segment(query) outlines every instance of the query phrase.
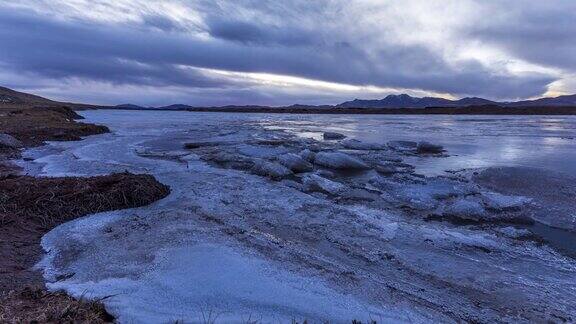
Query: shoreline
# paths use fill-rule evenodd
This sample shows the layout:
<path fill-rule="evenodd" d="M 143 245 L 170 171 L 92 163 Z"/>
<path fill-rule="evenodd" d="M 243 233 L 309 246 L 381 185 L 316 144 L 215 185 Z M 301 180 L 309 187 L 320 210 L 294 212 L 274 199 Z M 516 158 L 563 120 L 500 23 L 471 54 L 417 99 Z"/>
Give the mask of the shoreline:
<path fill-rule="evenodd" d="M 0 321 L 15 322 L 29 322 L 33 321 L 48 322 L 76 321 L 109 322 L 113 320 L 99 301 L 87 301 L 73 298 L 62 292 L 48 292 L 41 272 L 33 268 L 44 252 L 40 243 L 43 235 L 59 225 L 73 219 L 100 212 L 144 206 L 169 195 L 170 189 L 156 180 L 153 176 L 121 173 L 86 178 L 72 177 L 34 177 L 24 174 L 12 161 L 20 158 L 23 150 L 43 145 L 49 140 L 66 141 L 77 141 L 86 136 L 109 132 L 108 127 L 77 122 L 81 117 L 68 107 L 22 108 L 1 109 L 0 132 L 7 141 L 0 146 L 0 201 L 2 205 L 0 212 L 0 278 Z"/>
<path fill-rule="evenodd" d="M 98 110 L 153 111 L 175 111 L 198 112 L 242 113 L 290 114 L 320 114 L 343 115 L 479 115 L 512 116 L 547 115 L 556 116 L 567 116 L 576 115 L 576 106 L 556 106 L 514 107 L 492 106 L 445 107 L 411 108 L 334 108 L 300 107 L 255 107 L 251 106 L 217 107 L 163 108 L 146 108 L 112 107 L 101 106 L 93 109 Z"/>

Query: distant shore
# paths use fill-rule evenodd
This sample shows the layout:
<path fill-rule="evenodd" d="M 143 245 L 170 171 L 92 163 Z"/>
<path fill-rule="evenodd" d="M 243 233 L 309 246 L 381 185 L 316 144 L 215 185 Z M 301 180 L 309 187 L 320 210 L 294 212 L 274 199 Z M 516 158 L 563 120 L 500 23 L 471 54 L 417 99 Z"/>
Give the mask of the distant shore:
<path fill-rule="evenodd" d="M 382 115 L 576 115 L 576 106 L 540 106 L 518 107 L 506 107 L 491 105 L 484 106 L 448 107 L 408 108 L 351 108 L 329 107 L 313 107 L 309 106 L 289 107 L 241 106 L 214 107 L 160 108 L 128 107 L 99 107 L 98 109 L 132 110 L 147 111 L 173 111 L 206 112 L 243 113 L 271 113 L 294 114 L 351 114 Z"/>

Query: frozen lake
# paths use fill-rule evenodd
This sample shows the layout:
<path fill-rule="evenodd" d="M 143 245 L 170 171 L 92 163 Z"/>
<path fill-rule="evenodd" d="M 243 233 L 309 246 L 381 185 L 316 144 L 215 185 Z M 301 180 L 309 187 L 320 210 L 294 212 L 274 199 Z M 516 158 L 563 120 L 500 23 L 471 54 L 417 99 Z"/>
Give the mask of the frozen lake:
<path fill-rule="evenodd" d="M 573 239 L 575 229 L 576 117 L 555 117 L 284 115 L 99 110 L 81 112 L 88 122 L 107 125 L 112 133 L 89 137 L 80 142 L 57 142 L 25 152 L 27 171 L 44 176 L 88 176 L 126 171 L 151 174 L 173 190 L 167 198 L 146 207 L 92 215 L 61 225 L 42 238 L 47 255 L 40 265 L 51 289 L 64 289 L 73 295 L 105 298 L 106 307 L 122 322 L 160 323 L 181 320 L 185 322 L 249 322 L 268 323 L 298 321 L 348 323 L 352 320 L 387 322 L 416 322 L 573 321 L 576 317 L 576 262 L 560 246 Z M 411 145 L 396 147 L 393 141 L 425 141 L 445 146 L 446 154 L 420 154 Z M 349 141 L 326 141 L 321 138 L 326 130 L 345 134 Z M 539 236 L 560 237 L 562 242 L 543 242 Z M 474 171 L 445 172 L 466 169 Z"/>
<path fill-rule="evenodd" d="M 560 171 L 576 175 L 576 116 L 460 116 L 428 115 L 424 116 L 386 115 L 317 115 L 255 114 L 197 113 L 162 111 L 158 112 L 114 111 L 99 110 L 81 112 L 91 122 L 105 124 L 117 131 L 124 132 L 131 131 L 131 127 L 149 127 L 159 131 L 163 130 L 176 131 L 199 121 L 209 124 L 231 121 L 259 123 L 268 128 L 289 130 L 304 137 L 308 136 L 319 139 L 324 131 L 333 131 L 342 133 L 350 137 L 372 142 L 383 143 L 395 140 L 409 140 L 416 141 L 425 140 L 445 146 L 450 157 L 438 161 L 411 159 L 419 170 L 427 174 L 439 174 L 446 170 L 495 166 L 524 166 L 542 168 Z"/>

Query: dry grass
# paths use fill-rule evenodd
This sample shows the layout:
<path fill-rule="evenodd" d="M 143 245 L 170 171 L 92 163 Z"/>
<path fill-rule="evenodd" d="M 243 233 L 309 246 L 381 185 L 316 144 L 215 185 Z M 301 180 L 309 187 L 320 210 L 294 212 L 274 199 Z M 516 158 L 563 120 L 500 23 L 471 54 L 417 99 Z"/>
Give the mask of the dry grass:
<path fill-rule="evenodd" d="M 170 188 L 158 182 L 151 175 L 137 175 L 129 173 L 123 173 L 89 178 L 37 178 L 25 176 L 11 177 L 0 180 L 0 322 L 103 322 L 109 317 L 100 303 L 74 299 L 62 293 L 50 293 L 41 288 L 23 288 L 39 286 L 43 281 L 38 272 L 29 270 L 39 259 L 42 252 L 39 244 L 42 236 L 57 225 L 88 214 L 112 210 L 144 206 L 168 195 Z"/>
<path fill-rule="evenodd" d="M 64 177 L 60 178 L 38 178 L 23 176 L 0 180 L 0 229 L 7 226 L 28 228 L 33 227 L 40 230 L 50 229 L 56 225 L 79 216 L 103 211 L 142 206 L 168 194 L 169 189 L 155 180 L 151 175 L 136 175 L 128 173 L 123 173 L 99 177 L 85 178 Z"/>
<path fill-rule="evenodd" d="M 71 323 L 109 323 L 115 319 L 107 313 L 100 301 L 87 301 L 82 298 L 75 299 L 63 293 L 51 293 L 41 288 L 33 288 L 29 287 L 18 291 L 14 291 L 0 301 L 0 323 Z"/>

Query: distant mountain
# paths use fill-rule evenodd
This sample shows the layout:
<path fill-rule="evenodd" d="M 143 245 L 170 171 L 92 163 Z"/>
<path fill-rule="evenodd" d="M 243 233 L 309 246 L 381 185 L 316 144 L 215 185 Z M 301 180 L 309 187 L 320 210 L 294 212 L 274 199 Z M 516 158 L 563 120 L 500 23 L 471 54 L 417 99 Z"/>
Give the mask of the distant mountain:
<path fill-rule="evenodd" d="M 566 95 L 553 98 L 542 98 L 534 100 L 530 100 L 514 102 L 505 104 L 507 106 L 576 106 L 576 95 Z"/>
<path fill-rule="evenodd" d="M 389 95 L 382 99 L 376 100 L 365 100 L 357 99 L 339 104 L 334 106 L 324 105 L 319 106 L 296 104 L 290 106 L 280 107 L 272 107 L 249 105 L 240 106 L 236 105 L 213 107 L 192 106 L 184 104 L 175 104 L 167 106 L 157 107 L 145 107 L 129 104 L 119 105 L 115 108 L 132 109 L 149 109 L 172 110 L 197 110 L 216 109 L 225 111 L 244 110 L 252 109 L 256 110 L 267 109 L 289 109 L 299 110 L 322 109 L 327 110 L 341 108 L 393 109 L 422 109 L 430 107 L 434 107 L 453 108 L 458 107 L 481 106 L 520 107 L 534 107 L 539 106 L 543 107 L 576 106 L 576 95 L 561 96 L 554 98 L 543 98 L 532 100 L 528 100 L 513 102 L 499 102 L 477 97 L 468 97 L 456 100 L 452 100 L 438 97 L 414 97 L 407 94 L 401 94 L 399 95 Z"/>
<path fill-rule="evenodd" d="M 430 97 L 413 97 L 406 94 L 400 95 L 391 95 L 379 100 L 361 100 L 357 99 L 340 104 L 335 107 L 348 108 L 415 108 L 438 107 L 460 107 L 473 106 L 496 105 L 506 107 L 528 107 L 541 106 L 545 107 L 554 106 L 576 106 L 576 95 L 568 95 L 551 98 L 543 98 L 532 100 L 526 100 L 514 102 L 498 102 L 476 97 L 470 97 L 457 100 L 450 100 L 442 98 Z"/>
<path fill-rule="evenodd" d="M 114 106 L 114 108 L 125 109 L 134 109 L 136 110 L 149 109 L 146 107 L 133 104 L 122 104 Z"/>
<path fill-rule="evenodd" d="M 494 101 L 488 100 L 483 98 L 475 97 L 467 97 L 454 101 L 453 102 L 453 106 L 472 106 L 493 105 L 498 105 L 498 103 Z"/>
<path fill-rule="evenodd" d="M 363 100 L 357 99 L 337 105 L 337 107 L 346 108 L 415 108 L 438 107 L 455 107 L 475 105 L 493 105 L 498 103 L 481 98 L 465 98 L 458 100 L 452 100 L 434 97 L 422 97 L 424 98 L 415 97 L 405 94 L 399 95 L 389 95 L 383 99 L 377 100 Z"/>
<path fill-rule="evenodd" d="M 173 104 L 173 105 L 158 107 L 156 108 L 167 110 L 184 110 L 193 108 L 193 106 L 182 104 Z"/>

